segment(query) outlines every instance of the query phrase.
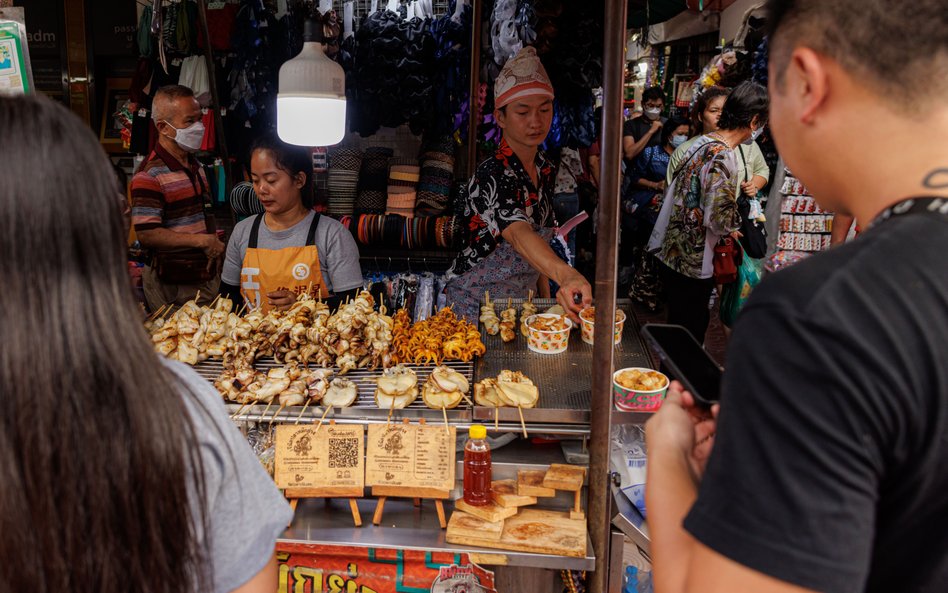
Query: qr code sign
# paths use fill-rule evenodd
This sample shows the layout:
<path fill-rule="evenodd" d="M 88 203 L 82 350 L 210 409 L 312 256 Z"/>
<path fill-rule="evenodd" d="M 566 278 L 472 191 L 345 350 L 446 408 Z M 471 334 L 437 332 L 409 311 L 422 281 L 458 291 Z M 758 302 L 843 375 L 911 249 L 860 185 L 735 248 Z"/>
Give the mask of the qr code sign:
<path fill-rule="evenodd" d="M 328 459 L 330 468 L 349 468 L 358 466 L 358 439 L 354 438 L 329 439 L 329 455 Z"/>

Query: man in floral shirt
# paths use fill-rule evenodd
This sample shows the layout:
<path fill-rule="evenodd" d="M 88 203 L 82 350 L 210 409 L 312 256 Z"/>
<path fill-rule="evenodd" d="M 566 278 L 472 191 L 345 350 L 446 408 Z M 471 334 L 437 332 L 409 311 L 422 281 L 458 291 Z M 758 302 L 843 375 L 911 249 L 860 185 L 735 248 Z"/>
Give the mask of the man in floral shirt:
<path fill-rule="evenodd" d="M 465 214 L 470 234 L 469 244 L 457 257 L 448 272 L 447 297 L 458 313 L 473 321 L 477 319 L 479 304 L 487 290 L 493 298 L 526 297 L 528 290 L 536 290 L 541 274 L 560 285 L 556 298 L 572 317 L 592 301 L 591 287 L 583 277 L 555 254 L 549 244 L 556 223 L 551 201 L 556 169 L 538 148 L 549 132 L 553 108 L 553 91 L 546 73 L 533 48 L 526 47 L 506 63 L 495 84 L 495 118 L 503 132 L 503 139 L 494 156 L 481 163 L 469 183 Z"/>

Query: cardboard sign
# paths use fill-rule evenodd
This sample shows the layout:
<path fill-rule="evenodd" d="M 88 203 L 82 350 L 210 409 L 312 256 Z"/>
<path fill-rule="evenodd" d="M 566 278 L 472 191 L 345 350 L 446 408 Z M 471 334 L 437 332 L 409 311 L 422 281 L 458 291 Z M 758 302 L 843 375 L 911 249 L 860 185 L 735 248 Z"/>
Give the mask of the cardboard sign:
<path fill-rule="evenodd" d="M 324 425 L 318 429 L 312 425 L 280 425 L 275 428 L 275 464 L 274 479 L 279 489 L 300 488 L 325 490 L 328 496 L 335 491 L 364 489 L 365 477 L 364 434 L 362 425 Z"/>
<path fill-rule="evenodd" d="M 451 426 L 447 431 L 444 426 L 393 424 L 384 425 L 369 425 L 368 430 L 366 485 L 371 486 L 387 486 L 405 488 L 422 488 L 448 491 L 454 489 L 456 460 L 455 440 L 456 428 Z"/>

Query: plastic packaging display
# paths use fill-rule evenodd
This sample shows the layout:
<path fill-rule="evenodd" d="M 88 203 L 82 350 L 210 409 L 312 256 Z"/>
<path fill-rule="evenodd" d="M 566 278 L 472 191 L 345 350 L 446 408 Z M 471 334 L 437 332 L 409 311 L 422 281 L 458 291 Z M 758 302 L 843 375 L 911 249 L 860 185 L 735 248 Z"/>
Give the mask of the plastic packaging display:
<path fill-rule="evenodd" d="M 636 507 L 646 517 L 645 498 L 646 466 L 646 450 L 644 429 L 641 425 L 619 425 L 612 436 L 611 451 L 611 469 L 621 476 L 620 490 Z"/>

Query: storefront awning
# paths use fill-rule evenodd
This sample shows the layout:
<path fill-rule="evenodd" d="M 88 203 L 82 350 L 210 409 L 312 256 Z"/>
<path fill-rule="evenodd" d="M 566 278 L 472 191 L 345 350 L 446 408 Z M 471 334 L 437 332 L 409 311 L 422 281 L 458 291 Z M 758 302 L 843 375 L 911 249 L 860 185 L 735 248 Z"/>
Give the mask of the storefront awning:
<path fill-rule="evenodd" d="M 628 15 L 627 22 L 629 28 L 639 28 L 664 22 L 687 10 L 693 11 L 696 15 L 702 11 L 722 11 L 737 0 L 628 0 Z"/>

